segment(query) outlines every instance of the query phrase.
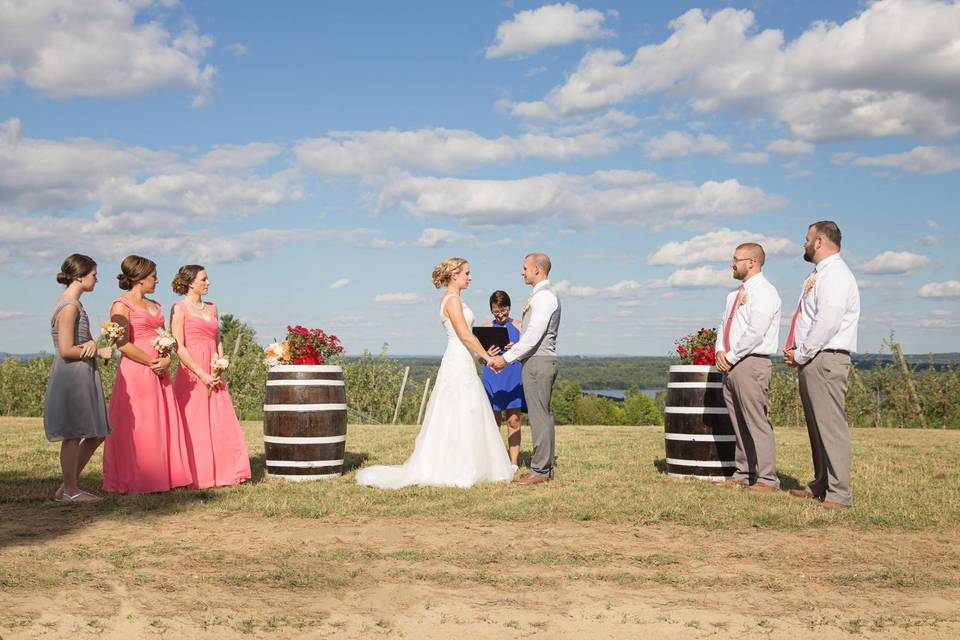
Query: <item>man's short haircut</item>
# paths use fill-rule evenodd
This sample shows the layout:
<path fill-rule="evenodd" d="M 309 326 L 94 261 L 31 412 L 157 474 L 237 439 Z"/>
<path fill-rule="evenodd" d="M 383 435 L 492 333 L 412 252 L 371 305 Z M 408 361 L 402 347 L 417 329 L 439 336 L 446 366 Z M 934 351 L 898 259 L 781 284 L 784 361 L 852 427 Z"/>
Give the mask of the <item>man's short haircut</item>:
<path fill-rule="evenodd" d="M 751 242 L 741 244 L 736 247 L 736 251 L 744 250 L 748 253 L 750 257 L 754 258 L 761 267 L 765 264 L 765 252 L 760 244 Z"/>
<path fill-rule="evenodd" d="M 815 229 L 816 234 L 822 236 L 833 244 L 839 249 L 841 246 L 841 231 L 835 222 L 831 221 L 819 221 L 809 226 Z"/>
<path fill-rule="evenodd" d="M 536 252 L 527 255 L 526 258 L 531 259 L 537 267 L 539 267 L 545 274 L 549 275 L 552 265 L 550 258 L 544 253 L 540 252 Z"/>

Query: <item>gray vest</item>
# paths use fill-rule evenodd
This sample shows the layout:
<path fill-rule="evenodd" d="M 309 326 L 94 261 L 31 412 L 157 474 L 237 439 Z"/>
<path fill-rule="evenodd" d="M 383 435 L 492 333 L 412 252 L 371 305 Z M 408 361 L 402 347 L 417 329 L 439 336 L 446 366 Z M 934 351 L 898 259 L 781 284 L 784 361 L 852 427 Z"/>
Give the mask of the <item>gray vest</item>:
<path fill-rule="evenodd" d="M 557 308 L 550 317 L 544 334 L 529 357 L 538 356 L 556 356 L 556 345 L 561 315 L 561 307 L 558 295 L 557 298 Z M 530 315 L 530 309 L 529 306 L 523 314 L 521 323 L 522 331 L 526 331 Z M 548 290 L 556 296 L 556 293 L 548 286 L 543 288 Z"/>

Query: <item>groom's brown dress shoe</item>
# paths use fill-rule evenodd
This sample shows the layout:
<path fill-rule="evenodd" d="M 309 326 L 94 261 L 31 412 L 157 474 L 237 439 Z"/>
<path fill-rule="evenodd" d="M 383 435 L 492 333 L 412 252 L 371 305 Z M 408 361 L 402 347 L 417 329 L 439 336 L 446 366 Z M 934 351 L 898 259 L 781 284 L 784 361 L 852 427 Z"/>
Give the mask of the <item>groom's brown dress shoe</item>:
<path fill-rule="evenodd" d="M 788 492 L 791 496 L 801 498 L 812 499 L 816 497 L 808 489 L 804 488 L 805 489 L 790 489 Z"/>
<path fill-rule="evenodd" d="M 513 483 L 524 486 L 550 482 L 550 476 L 543 476 L 527 474 L 522 476 Z"/>
<path fill-rule="evenodd" d="M 834 510 L 844 509 L 850 507 L 850 505 L 845 504 L 827 500 L 822 501 L 822 506 L 827 509 Z"/>

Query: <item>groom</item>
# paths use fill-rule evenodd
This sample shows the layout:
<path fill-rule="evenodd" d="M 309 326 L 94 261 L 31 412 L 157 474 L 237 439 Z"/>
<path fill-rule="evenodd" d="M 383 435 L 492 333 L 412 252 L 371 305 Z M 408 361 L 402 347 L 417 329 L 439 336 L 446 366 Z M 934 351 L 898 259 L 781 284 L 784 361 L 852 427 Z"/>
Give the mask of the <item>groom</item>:
<path fill-rule="evenodd" d="M 526 256 L 523 265 L 523 280 L 534 288 L 523 310 L 521 337 L 515 345 L 501 356 L 495 356 L 490 363 L 491 368 L 499 372 L 508 364 L 518 360 L 523 361 L 522 380 L 532 433 L 533 451 L 529 472 L 515 482 L 521 485 L 531 485 L 550 481 L 554 471 L 555 425 L 551 407 L 552 390 L 557 374 L 556 343 L 561 314 L 559 299 L 551 289 L 548 277 L 551 267 L 551 261 L 545 253 L 533 253 Z"/>

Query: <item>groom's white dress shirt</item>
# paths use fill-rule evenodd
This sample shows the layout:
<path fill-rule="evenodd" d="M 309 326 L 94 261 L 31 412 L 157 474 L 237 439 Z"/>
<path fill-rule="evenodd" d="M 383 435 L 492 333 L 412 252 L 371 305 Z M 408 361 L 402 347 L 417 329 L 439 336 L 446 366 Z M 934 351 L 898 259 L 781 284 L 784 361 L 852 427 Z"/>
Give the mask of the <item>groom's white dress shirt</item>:
<path fill-rule="evenodd" d="M 772 355 L 778 352 L 781 311 L 781 299 L 776 289 L 762 273 L 757 273 L 744 282 L 742 295 L 739 289 L 728 294 L 718 334 L 722 343 L 732 305 L 738 305 L 734 311 L 729 332 L 730 344 L 721 345 L 727 361 L 732 365 L 748 355 Z"/>
<path fill-rule="evenodd" d="M 797 364 L 805 364 L 825 348 L 850 352 L 856 351 L 860 301 L 858 286 L 854 275 L 838 253 L 817 262 L 813 286 L 801 293 L 800 310 L 796 326 L 794 359 Z"/>
<path fill-rule="evenodd" d="M 547 329 L 552 315 L 559 307 L 559 301 L 556 295 L 549 288 L 549 280 L 545 280 L 535 285 L 528 301 L 530 317 L 525 330 L 522 334 L 520 340 L 509 350 L 503 354 L 504 359 L 508 364 L 518 360 L 526 359 L 537 348 Z M 555 355 L 554 352 L 547 355 Z"/>

